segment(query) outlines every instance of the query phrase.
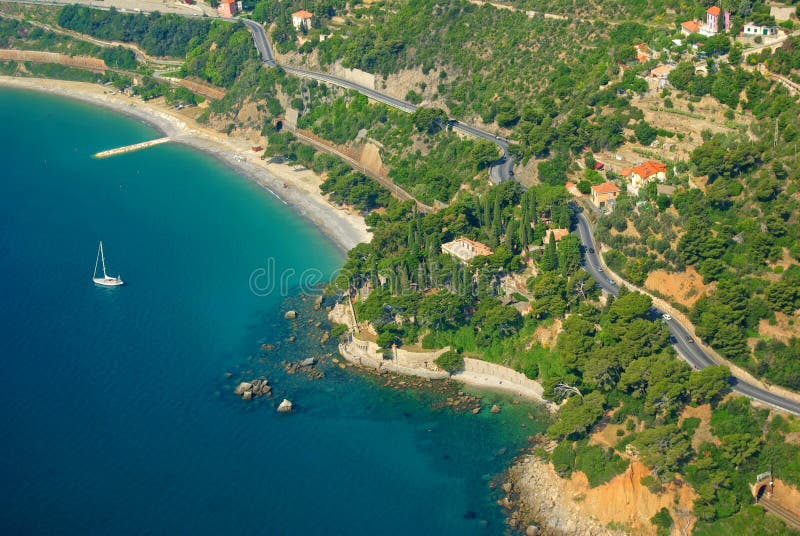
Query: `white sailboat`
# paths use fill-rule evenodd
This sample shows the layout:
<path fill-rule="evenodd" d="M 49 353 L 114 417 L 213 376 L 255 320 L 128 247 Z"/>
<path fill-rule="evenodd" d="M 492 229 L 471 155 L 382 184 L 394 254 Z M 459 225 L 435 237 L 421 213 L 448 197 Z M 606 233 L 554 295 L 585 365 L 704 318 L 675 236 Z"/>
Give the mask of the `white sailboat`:
<path fill-rule="evenodd" d="M 93 279 L 94 283 L 104 286 L 118 286 L 123 285 L 123 282 L 119 276 L 115 277 L 107 276 L 102 243 L 102 240 L 100 243 L 93 275 Z M 97 267 L 100 262 L 102 265 L 103 277 L 97 277 Z"/>

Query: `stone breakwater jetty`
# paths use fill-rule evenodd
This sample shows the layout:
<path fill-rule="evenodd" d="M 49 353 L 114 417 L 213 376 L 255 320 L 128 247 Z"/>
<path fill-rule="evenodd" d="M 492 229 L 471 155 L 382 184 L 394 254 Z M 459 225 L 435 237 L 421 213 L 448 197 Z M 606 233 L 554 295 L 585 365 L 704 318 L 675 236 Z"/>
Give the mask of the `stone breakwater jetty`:
<path fill-rule="evenodd" d="M 163 137 L 156 139 L 147 141 L 107 150 L 99 152 L 94 155 L 94 158 L 105 158 L 125 153 L 136 151 L 172 141 L 172 137 Z"/>

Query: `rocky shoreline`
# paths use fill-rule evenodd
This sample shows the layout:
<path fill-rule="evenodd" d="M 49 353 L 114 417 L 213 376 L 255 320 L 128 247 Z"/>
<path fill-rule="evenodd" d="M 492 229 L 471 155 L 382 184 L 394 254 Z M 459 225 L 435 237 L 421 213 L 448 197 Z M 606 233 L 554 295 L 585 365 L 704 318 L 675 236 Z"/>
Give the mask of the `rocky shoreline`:
<path fill-rule="evenodd" d="M 512 529 L 528 536 L 607 536 L 621 536 L 627 533 L 620 530 L 613 530 L 582 512 L 580 506 L 580 497 L 564 497 L 558 483 L 560 479 L 549 462 L 531 453 L 527 453 L 516 458 L 508 470 L 503 483 L 503 489 L 507 495 L 498 503 L 505 508 L 508 526 Z"/>

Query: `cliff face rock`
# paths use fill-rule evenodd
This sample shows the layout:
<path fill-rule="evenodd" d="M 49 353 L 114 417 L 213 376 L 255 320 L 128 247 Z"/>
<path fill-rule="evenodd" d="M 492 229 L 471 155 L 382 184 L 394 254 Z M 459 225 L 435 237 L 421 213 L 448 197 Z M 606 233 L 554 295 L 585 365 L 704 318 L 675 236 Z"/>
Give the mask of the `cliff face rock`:
<path fill-rule="evenodd" d="M 509 471 L 512 488 L 511 496 L 513 504 L 510 523 L 523 528 L 532 522 L 540 524 L 543 534 L 608 535 L 625 534 L 614 528 L 625 526 L 630 534 L 654 536 L 657 528 L 649 521 L 662 507 L 667 507 L 676 523 L 673 533 L 680 534 L 679 525 L 689 531 L 694 523 L 694 518 L 690 512 L 695 495 L 690 486 L 679 483 L 666 485 L 663 493 L 655 494 L 640 483 L 640 479 L 650 473 L 642 463 L 634 461 L 627 470 L 607 483 L 590 489 L 586 475 L 576 471 L 570 479 L 561 479 L 548 462 L 544 462 L 531 455 L 519 460 Z"/>

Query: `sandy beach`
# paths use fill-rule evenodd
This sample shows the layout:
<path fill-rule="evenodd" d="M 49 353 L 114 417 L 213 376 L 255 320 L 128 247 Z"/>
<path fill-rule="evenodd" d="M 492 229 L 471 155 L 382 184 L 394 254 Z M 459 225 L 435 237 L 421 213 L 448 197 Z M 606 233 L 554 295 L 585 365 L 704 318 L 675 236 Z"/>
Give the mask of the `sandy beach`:
<path fill-rule="evenodd" d="M 312 171 L 300 166 L 271 163 L 262 160 L 260 152 L 252 151 L 253 141 L 217 132 L 202 126 L 173 108 L 115 92 L 111 94 L 109 88 L 96 84 L 46 79 L 0 76 L 0 86 L 5 87 L 39 91 L 77 99 L 91 104 L 105 107 L 140 119 L 154 126 L 178 143 L 182 143 L 212 155 L 258 183 L 285 204 L 289 205 L 299 214 L 309 219 L 343 250 L 347 251 L 359 243 L 371 241 L 371 237 L 363 218 L 359 215 L 333 205 L 320 193 L 319 186 L 323 179 Z"/>

